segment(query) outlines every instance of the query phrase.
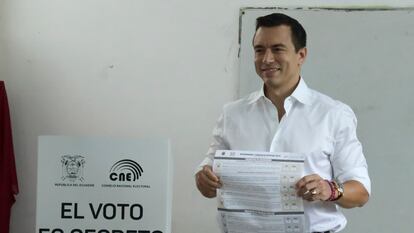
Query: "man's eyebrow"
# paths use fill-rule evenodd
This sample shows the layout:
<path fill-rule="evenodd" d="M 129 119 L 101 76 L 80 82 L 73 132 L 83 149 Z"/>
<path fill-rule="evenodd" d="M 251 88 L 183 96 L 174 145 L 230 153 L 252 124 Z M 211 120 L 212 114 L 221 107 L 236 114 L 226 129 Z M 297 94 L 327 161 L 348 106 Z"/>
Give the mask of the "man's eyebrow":
<path fill-rule="evenodd" d="M 277 43 L 279 44 L 274 44 L 269 47 L 273 48 L 277 48 L 281 47 L 283 48 L 287 48 L 287 47 L 286 45 L 282 43 Z M 255 44 L 254 49 L 259 48 L 265 48 L 265 46 L 258 44 L 260 45 L 256 45 Z"/>
<path fill-rule="evenodd" d="M 255 44 L 254 49 L 259 48 L 264 48 L 264 46 L 259 44 L 260 45 L 256 45 Z"/>
<path fill-rule="evenodd" d="M 274 48 L 281 47 L 286 48 L 288 47 L 284 44 L 280 43 L 276 44 L 275 44 L 270 47 Z"/>

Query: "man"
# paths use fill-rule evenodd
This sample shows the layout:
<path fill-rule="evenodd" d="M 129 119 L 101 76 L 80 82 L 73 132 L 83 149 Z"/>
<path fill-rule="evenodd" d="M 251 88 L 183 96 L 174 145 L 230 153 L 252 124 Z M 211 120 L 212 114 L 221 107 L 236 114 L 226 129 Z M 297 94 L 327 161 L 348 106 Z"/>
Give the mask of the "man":
<path fill-rule="evenodd" d="M 300 75 L 300 70 L 307 56 L 306 39 L 306 32 L 298 21 L 286 15 L 276 13 L 257 18 L 253 45 L 255 56 L 255 67 L 264 84 L 261 90 L 253 93 L 246 97 L 226 105 L 213 133 L 213 141 L 204 160 L 200 165 L 199 170 L 196 174 L 196 183 L 199 190 L 205 197 L 211 198 L 216 196 L 216 189 L 221 187 L 220 179 L 212 171 L 211 167 L 215 152 L 219 149 L 282 152 L 293 152 L 306 154 L 305 165 L 305 175 L 296 184 L 297 195 L 304 199 L 305 216 L 309 217 L 311 232 L 337 232 L 343 229 L 347 223 L 343 214 L 339 211 L 338 206 L 349 208 L 362 206 L 369 200 L 370 184 L 366 161 L 362 152 L 362 147 L 356 136 L 356 119 L 352 110 L 346 105 L 307 87 L 306 83 Z"/>

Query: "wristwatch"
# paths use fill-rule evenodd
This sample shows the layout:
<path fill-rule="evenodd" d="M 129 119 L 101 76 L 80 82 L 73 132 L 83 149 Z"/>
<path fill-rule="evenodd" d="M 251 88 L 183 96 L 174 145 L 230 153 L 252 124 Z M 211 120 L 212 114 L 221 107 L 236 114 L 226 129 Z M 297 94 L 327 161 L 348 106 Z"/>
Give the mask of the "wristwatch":
<path fill-rule="evenodd" d="M 332 201 L 335 201 L 339 199 L 343 196 L 344 192 L 344 187 L 343 183 L 341 183 L 335 180 L 334 182 L 333 180 L 334 186 L 334 187 L 336 191 L 338 194 L 338 196 Z"/>

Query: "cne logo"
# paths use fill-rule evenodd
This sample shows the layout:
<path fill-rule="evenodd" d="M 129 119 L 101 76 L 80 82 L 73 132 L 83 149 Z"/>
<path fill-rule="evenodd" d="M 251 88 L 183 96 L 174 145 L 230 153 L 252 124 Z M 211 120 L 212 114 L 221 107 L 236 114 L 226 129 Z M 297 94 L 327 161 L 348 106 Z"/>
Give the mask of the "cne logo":
<path fill-rule="evenodd" d="M 128 159 L 124 159 L 117 162 L 111 167 L 109 177 L 111 181 L 134 181 L 138 180 L 141 175 L 142 177 L 143 170 L 141 166 L 136 162 L 132 160 Z"/>

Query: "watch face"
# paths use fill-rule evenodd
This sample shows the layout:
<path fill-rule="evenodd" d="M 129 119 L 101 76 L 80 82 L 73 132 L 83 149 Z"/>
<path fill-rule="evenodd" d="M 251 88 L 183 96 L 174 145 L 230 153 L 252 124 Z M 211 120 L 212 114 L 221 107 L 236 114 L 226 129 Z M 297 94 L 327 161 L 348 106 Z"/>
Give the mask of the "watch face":
<path fill-rule="evenodd" d="M 342 183 L 338 183 L 338 188 L 340 192 L 344 192 L 344 187 Z"/>
<path fill-rule="evenodd" d="M 341 194 L 340 195 L 341 197 L 344 191 L 344 187 L 343 184 L 337 181 L 335 181 L 337 191 Z"/>

